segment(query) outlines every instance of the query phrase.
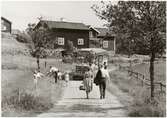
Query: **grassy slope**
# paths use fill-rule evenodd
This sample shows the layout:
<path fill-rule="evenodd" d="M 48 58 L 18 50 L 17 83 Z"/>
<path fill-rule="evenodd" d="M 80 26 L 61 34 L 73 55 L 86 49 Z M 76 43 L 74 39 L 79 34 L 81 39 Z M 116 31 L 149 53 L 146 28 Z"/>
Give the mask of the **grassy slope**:
<path fill-rule="evenodd" d="M 8 97 L 13 95 L 13 91 L 19 88 L 22 91 L 26 91 L 30 92 L 35 95 L 37 95 L 34 90 L 33 81 L 33 72 L 31 72 L 35 69 L 36 65 L 36 59 L 30 57 L 26 50 L 28 50 L 24 44 L 18 42 L 10 35 L 2 34 L 2 77 L 1 81 L 2 89 L 2 104 L 4 99 L 5 101 L 5 96 L 9 96 Z M 58 99 L 61 95 L 61 89 L 62 87 L 58 85 L 54 86 L 53 79 L 45 78 L 40 81 L 39 82 L 38 90 L 37 91 L 38 95 L 42 97 L 47 99 L 52 98 L 51 101 L 53 102 Z M 33 111 L 23 111 L 25 110 L 19 111 L 9 106 L 3 106 L 2 109 L 2 115 L 5 116 L 31 116 Z M 47 60 L 47 62 L 51 64 L 55 64 L 54 60 Z M 41 64 L 43 68 L 44 66 L 44 61 L 42 60 Z M 42 72 L 46 73 L 46 69 L 42 69 Z M 47 69 L 49 68 L 48 66 Z"/>
<path fill-rule="evenodd" d="M 127 106 L 129 113 L 130 116 L 145 116 L 149 117 L 150 116 L 165 116 L 165 106 L 166 102 L 165 99 L 165 95 L 162 95 L 156 94 L 156 99 L 159 103 L 158 106 L 153 106 L 152 104 L 148 103 L 148 99 L 150 98 L 150 89 L 147 88 L 150 88 L 146 86 L 142 87 L 141 82 L 136 80 L 137 79 L 129 77 L 127 72 L 125 71 L 121 71 L 117 70 L 110 73 L 111 79 L 111 84 L 108 88 L 109 90 L 119 98 L 121 102 Z M 165 72 L 164 67 L 165 65 L 162 63 L 157 63 L 156 65 L 155 63 L 156 76 L 158 73 L 159 77 L 164 77 Z M 146 70 L 148 67 L 148 65 L 142 64 L 138 65 L 137 64 L 134 68 L 137 72 L 137 70 L 141 70 L 143 72 L 149 72 Z M 120 89 L 114 89 L 117 87 L 114 86 L 116 86 Z M 147 67 L 145 67 L 146 65 Z"/>
<path fill-rule="evenodd" d="M 155 71 L 154 69 L 155 75 L 155 81 L 162 82 L 166 83 L 166 62 L 164 61 L 160 61 L 162 62 L 155 62 L 154 65 Z M 149 78 L 149 64 L 142 63 L 142 64 L 137 65 L 133 67 L 133 70 L 140 73 L 144 74 L 146 77 L 147 78 Z"/>

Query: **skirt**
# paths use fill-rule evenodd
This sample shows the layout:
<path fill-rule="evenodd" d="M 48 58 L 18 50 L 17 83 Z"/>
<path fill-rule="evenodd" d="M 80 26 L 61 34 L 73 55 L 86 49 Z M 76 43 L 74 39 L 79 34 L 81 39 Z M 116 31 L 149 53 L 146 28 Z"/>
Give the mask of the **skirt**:
<path fill-rule="evenodd" d="M 91 92 L 92 90 L 93 82 L 91 78 L 85 78 L 83 81 L 84 87 L 86 92 Z"/>

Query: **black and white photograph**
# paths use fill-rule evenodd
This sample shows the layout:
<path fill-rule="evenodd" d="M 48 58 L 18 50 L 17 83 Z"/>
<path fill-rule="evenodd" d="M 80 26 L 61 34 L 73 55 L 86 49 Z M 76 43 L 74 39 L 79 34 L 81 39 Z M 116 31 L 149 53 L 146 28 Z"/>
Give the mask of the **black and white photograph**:
<path fill-rule="evenodd" d="M 102 118 L 109 117 L 166 117 L 166 10 L 166 1 L 142 1 L 96 0 L 37 0 L 1 0 L 1 92 L 1 116 L 4 117 L 84 117 L 98 117 Z"/>

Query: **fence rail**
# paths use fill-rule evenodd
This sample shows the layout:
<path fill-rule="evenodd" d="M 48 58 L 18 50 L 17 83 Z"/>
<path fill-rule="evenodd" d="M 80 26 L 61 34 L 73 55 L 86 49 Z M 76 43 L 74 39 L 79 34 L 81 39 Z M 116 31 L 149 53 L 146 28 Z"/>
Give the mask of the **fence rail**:
<path fill-rule="evenodd" d="M 150 83 L 150 79 L 146 78 L 145 75 L 142 74 L 134 71 L 132 70 L 128 67 L 124 67 L 120 65 L 119 64 L 119 69 L 122 70 L 124 70 L 128 72 L 130 76 L 132 76 L 138 80 L 140 80 L 142 85 L 142 86 L 147 85 L 147 86 L 151 86 Z M 154 82 L 154 86 L 159 86 L 160 87 L 160 91 L 162 92 L 166 91 L 163 89 L 166 89 L 166 85 L 161 82 Z"/>

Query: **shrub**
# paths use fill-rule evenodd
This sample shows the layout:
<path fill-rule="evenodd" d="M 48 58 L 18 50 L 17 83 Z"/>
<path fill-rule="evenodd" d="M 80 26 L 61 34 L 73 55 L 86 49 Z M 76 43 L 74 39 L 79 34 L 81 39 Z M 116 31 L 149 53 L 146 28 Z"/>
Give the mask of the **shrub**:
<path fill-rule="evenodd" d="M 32 39 L 31 38 L 30 36 L 24 33 L 21 33 L 17 35 L 16 38 L 17 41 L 23 43 L 30 43 Z"/>

